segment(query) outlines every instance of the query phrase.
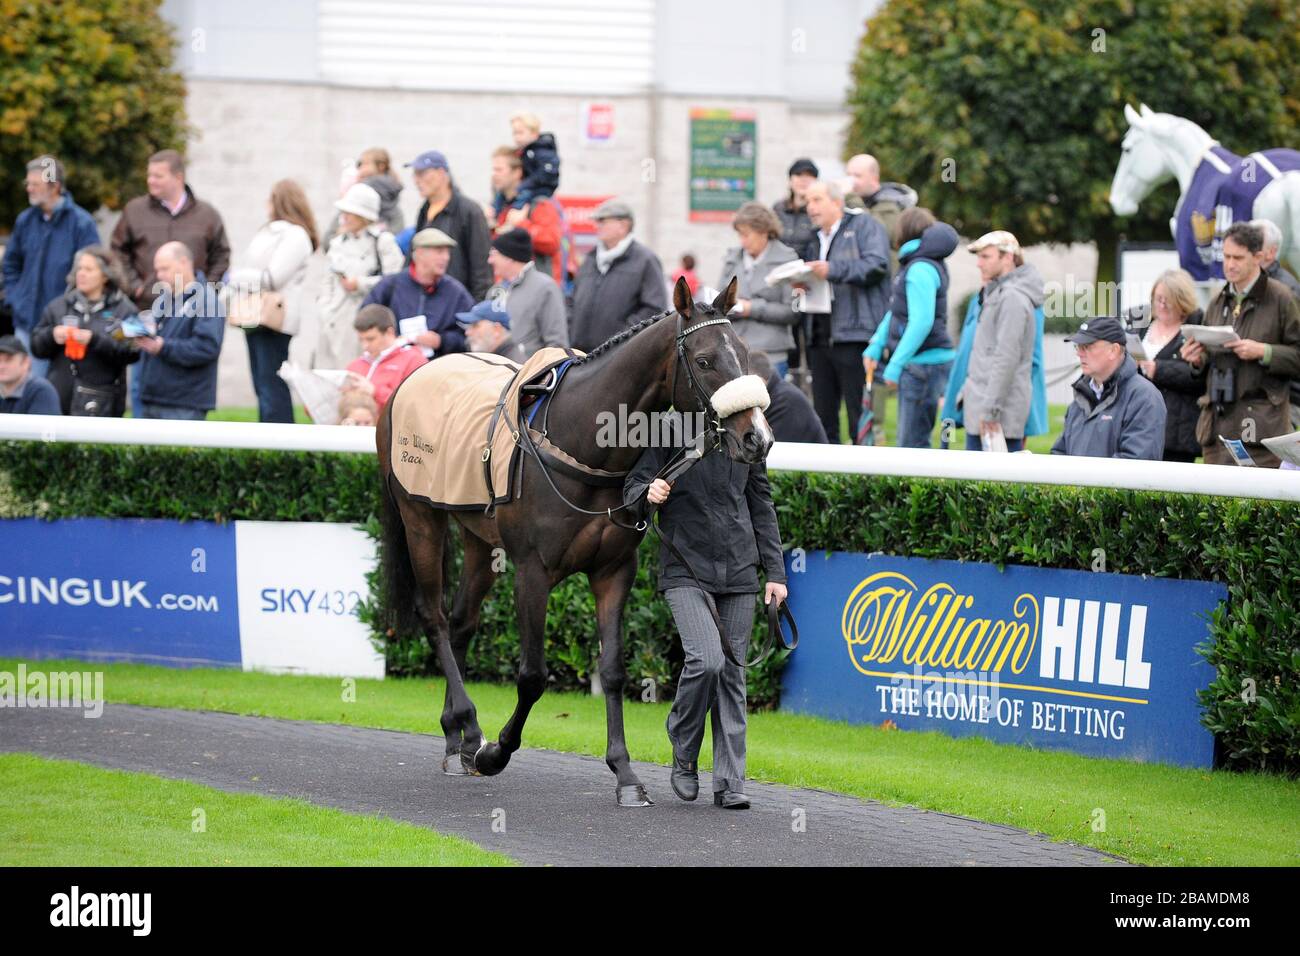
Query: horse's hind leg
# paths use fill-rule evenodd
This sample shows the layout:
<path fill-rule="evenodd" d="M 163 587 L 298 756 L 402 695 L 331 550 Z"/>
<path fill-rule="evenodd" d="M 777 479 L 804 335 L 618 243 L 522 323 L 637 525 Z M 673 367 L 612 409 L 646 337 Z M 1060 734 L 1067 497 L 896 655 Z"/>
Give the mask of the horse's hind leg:
<path fill-rule="evenodd" d="M 460 675 L 464 679 L 468 646 L 477 630 L 483 601 L 495 581 L 491 545 L 475 535 L 467 529 L 463 529 L 463 567 L 449 621 L 450 645 Z M 458 726 L 454 735 L 447 733 L 447 758 L 443 768 L 449 773 L 466 773 L 460 762 L 449 759 L 461 749 L 461 732 Z M 453 701 L 449 682 L 443 713 L 444 729 L 452 718 Z M 469 750 L 469 756 L 473 756 L 474 750 Z"/>
<path fill-rule="evenodd" d="M 595 599 L 598 629 L 601 641 L 599 672 L 606 700 L 607 746 L 606 762 L 617 778 L 616 800 L 619 807 L 636 807 L 649 806 L 653 803 L 631 765 L 630 756 L 626 745 L 623 715 L 626 668 L 623 649 L 622 611 L 638 570 L 634 554 L 630 560 L 588 580 Z"/>
<path fill-rule="evenodd" d="M 482 739 L 474 706 L 465 689 L 462 674 L 450 644 L 448 623 L 443 610 L 442 597 L 444 587 L 443 558 L 448 518 L 447 512 L 402 499 L 399 504 L 416 582 L 415 604 L 427 638 L 437 657 L 448 684 L 441 723 L 446 740 L 448 759 L 467 749 L 471 755 L 477 750 Z M 455 763 L 445 758 L 444 771 Z"/>
<path fill-rule="evenodd" d="M 520 666 L 517 679 L 517 706 L 500 733 L 499 740 L 485 744 L 475 760 L 475 767 L 484 775 L 493 775 L 502 771 L 522 742 L 522 731 L 531 708 L 542 695 L 547 679 L 544 638 L 546 610 L 551 585 L 550 574 L 537 558 L 533 557 L 516 567 L 515 584 L 516 609 L 520 639 Z"/>

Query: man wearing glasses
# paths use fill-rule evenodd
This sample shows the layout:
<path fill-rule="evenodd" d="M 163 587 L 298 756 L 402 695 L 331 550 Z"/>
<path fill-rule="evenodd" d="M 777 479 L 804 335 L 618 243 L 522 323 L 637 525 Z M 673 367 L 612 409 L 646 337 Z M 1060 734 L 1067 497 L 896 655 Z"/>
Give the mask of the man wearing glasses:
<path fill-rule="evenodd" d="M 1163 456 L 1167 409 L 1160 393 L 1152 383 L 1139 374 L 1136 364 L 1127 352 L 1125 332 L 1119 318 L 1102 317 L 1085 321 L 1069 339 L 1074 345 L 1084 373 L 1073 383 L 1074 399 L 1067 412 L 1063 432 L 1050 451 L 1054 454 L 1080 456 L 1161 460 Z"/>

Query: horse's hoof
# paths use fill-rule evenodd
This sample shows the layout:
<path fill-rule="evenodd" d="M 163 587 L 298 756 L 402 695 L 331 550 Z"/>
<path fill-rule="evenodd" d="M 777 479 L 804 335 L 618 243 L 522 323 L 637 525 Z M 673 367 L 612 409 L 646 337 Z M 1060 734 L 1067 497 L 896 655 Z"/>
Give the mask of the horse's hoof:
<path fill-rule="evenodd" d="M 460 771 L 458 775 L 480 776 L 481 772 L 476 765 L 477 752 L 472 753 L 462 746 L 459 755 L 459 759 Z M 486 745 L 486 741 L 480 744 L 479 751 Z"/>
<path fill-rule="evenodd" d="M 500 773 L 505 767 L 509 760 L 509 755 L 501 747 L 499 743 L 494 741 L 490 742 L 485 741 L 474 756 L 474 764 L 478 773 L 485 776 L 492 776 Z"/>
<path fill-rule="evenodd" d="M 469 775 L 470 771 L 465 768 L 458 753 L 446 754 L 442 761 L 442 772 L 446 775 L 460 776 L 463 775 Z"/>
<path fill-rule="evenodd" d="M 616 801 L 618 806 L 624 808 L 632 808 L 653 806 L 654 802 L 649 796 L 645 788 L 641 783 L 627 785 L 621 785 L 616 788 Z"/>

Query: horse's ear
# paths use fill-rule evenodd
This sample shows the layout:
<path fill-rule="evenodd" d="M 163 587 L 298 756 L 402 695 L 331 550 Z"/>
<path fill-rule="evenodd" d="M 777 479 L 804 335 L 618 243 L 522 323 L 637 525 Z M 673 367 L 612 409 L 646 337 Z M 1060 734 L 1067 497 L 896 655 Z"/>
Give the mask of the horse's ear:
<path fill-rule="evenodd" d="M 1144 118 L 1150 118 L 1156 114 L 1144 103 L 1140 103 L 1139 109 L 1141 114 Z"/>
<path fill-rule="evenodd" d="M 684 276 L 678 278 L 673 291 L 673 305 L 675 309 L 682 317 L 684 321 L 691 321 L 693 309 L 693 301 L 691 293 Z"/>
<path fill-rule="evenodd" d="M 726 288 L 717 296 L 711 306 L 722 316 L 727 316 L 736 303 L 737 295 L 737 277 L 733 276 Z"/>
<path fill-rule="evenodd" d="M 1141 118 L 1137 111 L 1135 111 L 1131 105 L 1126 103 L 1124 109 L 1125 117 L 1130 127 L 1138 127 L 1142 125 Z"/>

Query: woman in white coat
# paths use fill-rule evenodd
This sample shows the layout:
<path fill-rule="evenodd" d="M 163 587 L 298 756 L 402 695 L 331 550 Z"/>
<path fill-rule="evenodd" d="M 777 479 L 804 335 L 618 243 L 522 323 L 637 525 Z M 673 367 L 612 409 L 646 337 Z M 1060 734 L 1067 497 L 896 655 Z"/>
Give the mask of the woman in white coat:
<path fill-rule="evenodd" d="M 344 197 L 334 204 L 340 211 L 339 230 L 330 241 L 327 252 L 327 270 L 318 300 L 320 309 L 320 328 L 313 368 L 342 369 L 362 353 L 353 322 L 364 298 L 384 275 L 399 271 L 404 263 L 404 257 L 393 236 L 379 222 L 381 198 L 373 188 L 362 182 L 350 187 Z"/>
<path fill-rule="evenodd" d="M 255 234 L 239 266 L 231 272 L 230 285 L 240 292 L 278 292 L 284 299 L 283 325 L 279 331 L 263 325 L 245 329 L 252 379 L 258 402 L 259 422 L 294 422 L 291 396 L 287 384 L 276 374 L 288 355 L 291 338 L 302 327 L 303 291 L 308 261 L 318 245 L 315 220 L 304 192 L 293 180 L 281 180 L 274 185 L 268 204 L 269 221 Z"/>

